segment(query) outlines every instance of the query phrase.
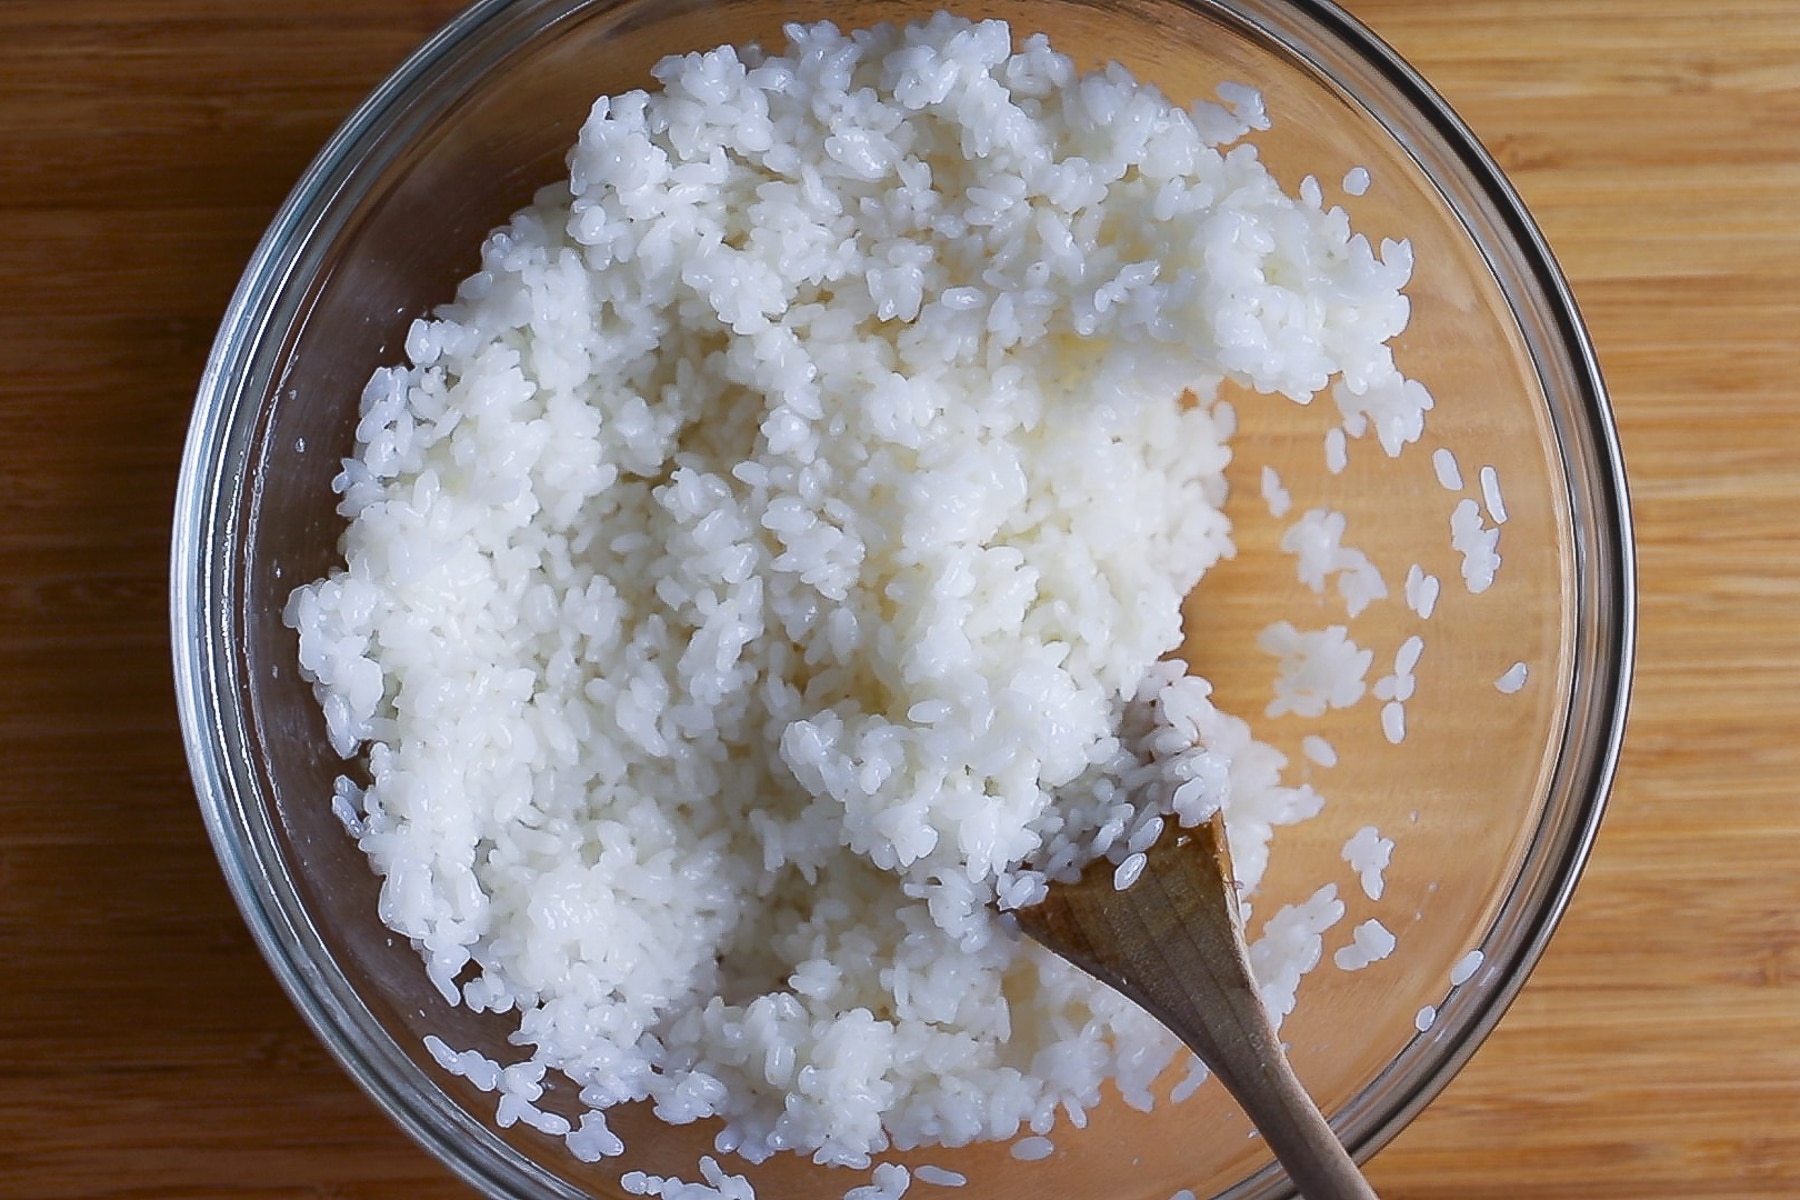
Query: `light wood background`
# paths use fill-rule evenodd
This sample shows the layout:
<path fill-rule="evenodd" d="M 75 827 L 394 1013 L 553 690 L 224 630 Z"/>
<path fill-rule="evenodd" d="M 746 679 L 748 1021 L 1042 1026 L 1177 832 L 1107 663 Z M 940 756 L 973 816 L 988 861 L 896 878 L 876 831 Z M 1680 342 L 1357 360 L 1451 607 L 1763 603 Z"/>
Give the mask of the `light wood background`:
<path fill-rule="evenodd" d="M 166 637 L 166 550 L 178 450 L 213 327 L 263 226 L 308 159 L 358 98 L 457 7 L 452 0 L 4 0 L 0 12 L 0 1197 L 450 1198 L 468 1193 L 385 1121 L 312 1040 L 256 954 L 219 877 L 193 801 L 176 726 Z M 1610 815 L 1574 907 L 1537 974 L 1497 1033 L 1437 1103 L 1372 1164 L 1386 1200 L 1800 1197 L 1800 396 L 1800 1 L 1353 0 L 1349 7 L 1420 67 L 1492 146 L 1534 210 L 1572 278 L 1611 383 L 1634 486 L 1642 568 L 1641 659 L 1628 747 Z"/>

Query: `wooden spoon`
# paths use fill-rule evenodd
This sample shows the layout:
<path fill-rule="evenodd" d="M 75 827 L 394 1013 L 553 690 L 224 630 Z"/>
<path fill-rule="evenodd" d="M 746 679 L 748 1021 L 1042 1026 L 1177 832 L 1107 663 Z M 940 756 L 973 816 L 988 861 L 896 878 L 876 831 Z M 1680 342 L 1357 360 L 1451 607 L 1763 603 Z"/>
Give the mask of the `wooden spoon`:
<path fill-rule="evenodd" d="M 1090 865 L 1077 883 L 1053 884 L 1045 901 L 1015 913 L 1020 929 L 1047 948 L 1132 999 L 1183 1040 L 1237 1100 L 1306 1200 L 1378 1200 L 1374 1192 L 1295 1076 L 1250 974 L 1238 896 L 1220 815 L 1190 830 L 1171 826 L 1147 853 L 1147 865 L 1135 883 L 1120 891 L 1113 886 L 1114 865 L 1102 859 Z"/>

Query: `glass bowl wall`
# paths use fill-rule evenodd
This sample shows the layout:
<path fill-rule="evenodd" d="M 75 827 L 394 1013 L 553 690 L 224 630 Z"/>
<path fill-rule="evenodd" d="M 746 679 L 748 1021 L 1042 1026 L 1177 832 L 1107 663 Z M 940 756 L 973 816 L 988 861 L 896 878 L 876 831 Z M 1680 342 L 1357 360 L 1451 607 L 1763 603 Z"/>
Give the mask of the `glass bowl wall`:
<path fill-rule="evenodd" d="M 398 358 L 410 320 L 449 298 L 486 232 L 555 178 L 594 97 L 649 84 L 648 67 L 665 53 L 754 40 L 776 46 L 785 21 L 830 19 L 848 27 L 953 9 L 1044 33 L 1088 68 L 1116 59 L 1181 103 L 1208 96 L 1224 80 L 1261 89 L 1275 126 L 1257 142 L 1290 191 L 1309 173 L 1370 237 L 1408 237 L 1414 246 L 1413 321 L 1395 355 L 1438 399 L 1423 442 L 1390 462 L 1370 438 L 1351 441 L 1344 472 L 1327 471 L 1321 445 L 1333 408 L 1237 393 L 1231 508 L 1240 554 L 1202 583 L 1188 605 L 1188 660 L 1329 799 L 1323 817 L 1283 834 L 1255 911 L 1263 916 L 1334 878 L 1351 909 L 1326 951 L 1373 915 L 1401 937 L 1394 958 L 1355 974 L 1321 966 L 1284 1029 L 1300 1074 L 1356 1153 L 1368 1155 L 1421 1109 L 1470 1055 L 1524 981 L 1569 897 L 1599 820 L 1623 722 L 1632 640 L 1632 566 L 1622 471 L 1598 372 L 1568 292 L 1528 216 L 1473 137 L 1406 66 L 1334 7 L 1264 0 L 861 2 L 726 0 L 523 0 L 474 6 L 400 68 L 328 144 L 272 225 L 234 297 L 199 392 L 177 500 L 172 590 L 177 680 L 190 763 L 223 870 L 269 962 L 320 1037 L 385 1110 L 475 1187 L 493 1196 L 615 1196 L 625 1168 L 691 1177 L 712 1129 L 667 1130 L 645 1111 L 613 1121 L 631 1149 L 625 1162 L 583 1167 L 552 1138 L 493 1125 L 493 1100 L 436 1068 L 422 1044 L 428 1032 L 510 1062 L 507 1022 L 445 1007 L 412 949 L 374 919 L 377 880 L 328 807 L 340 771 L 279 614 L 291 588 L 330 569 L 342 524 L 329 483 L 351 446 L 358 395 L 373 369 Z M 1243 1199 L 1288 1192 L 1221 1089 L 1144 1115 L 1110 1102 L 1083 1132 L 1060 1127 L 1052 1159 L 1021 1164 L 1003 1146 L 891 1156 L 965 1172 L 973 1195 L 1165 1199 L 1179 1188 Z M 1394 593 L 1352 624 L 1381 676 L 1408 634 L 1426 639 L 1404 743 L 1389 745 L 1372 700 L 1311 723 L 1262 719 L 1274 668 L 1254 638 L 1274 618 L 1321 626 L 1344 615 L 1300 586 L 1258 489 L 1261 466 L 1277 468 L 1296 505 L 1340 510 Z M 1447 520 L 1457 498 L 1437 483 L 1430 452 L 1452 447 L 1477 498 L 1476 469 L 1493 465 L 1504 488 L 1503 566 L 1493 590 L 1472 596 L 1461 584 Z M 1399 842 L 1380 903 L 1363 898 L 1339 856 L 1346 837 L 1366 824 Z M 750 1172 L 764 1195 L 836 1197 L 867 1177 L 787 1160 Z M 1398 594 L 1412 562 L 1443 580 L 1438 612 L 1421 622 Z M 1332 740 L 1342 761 L 1330 770 L 1304 764 L 1301 734 Z M 1527 687 L 1504 695 L 1493 684 L 1515 661 L 1529 664 Z M 1338 183 L 1354 165 L 1371 172 L 1366 196 L 1346 196 Z M 1483 966 L 1454 988 L 1451 967 L 1476 948 Z"/>

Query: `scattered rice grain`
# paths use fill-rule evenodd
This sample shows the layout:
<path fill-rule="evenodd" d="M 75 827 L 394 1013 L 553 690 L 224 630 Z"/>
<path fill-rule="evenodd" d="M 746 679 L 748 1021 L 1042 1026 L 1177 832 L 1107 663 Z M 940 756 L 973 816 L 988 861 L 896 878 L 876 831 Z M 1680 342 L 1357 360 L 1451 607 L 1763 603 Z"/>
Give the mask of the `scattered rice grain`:
<path fill-rule="evenodd" d="M 1474 976 L 1485 960 L 1484 954 L 1479 948 L 1470 951 L 1456 962 L 1452 967 L 1449 978 L 1452 986 L 1461 986 Z"/>
<path fill-rule="evenodd" d="M 1397 744 L 1404 740 L 1406 733 L 1406 725 L 1404 704 L 1397 700 L 1386 702 L 1381 711 L 1381 724 L 1384 735 L 1390 743 Z"/>
<path fill-rule="evenodd" d="M 1282 483 L 1278 474 L 1273 467 L 1265 465 L 1261 471 L 1261 494 L 1272 516 L 1279 519 L 1285 516 L 1291 507 L 1291 496 Z"/>
<path fill-rule="evenodd" d="M 1432 461 L 1437 480 L 1445 490 L 1456 492 L 1463 490 L 1464 484 L 1459 465 L 1454 452 L 1445 447 L 1440 447 L 1433 451 Z"/>
<path fill-rule="evenodd" d="M 884 1162 L 873 1169 L 871 1183 L 853 1188 L 845 1193 L 844 1200 L 900 1200 L 910 1188 L 912 1176 L 903 1165 Z"/>
<path fill-rule="evenodd" d="M 1435 576 L 1425 573 L 1417 563 L 1409 568 L 1405 586 L 1405 598 L 1409 608 L 1422 619 L 1430 619 L 1438 599 L 1441 585 Z"/>
<path fill-rule="evenodd" d="M 1491 465 L 1483 465 L 1479 474 L 1481 488 L 1488 513 L 1496 525 L 1504 524 L 1508 518 L 1500 488 L 1496 469 Z"/>
<path fill-rule="evenodd" d="M 1281 659 L 1274 686 L 1275 697 L 1267 708 L 1267 716 L 1277 717 L 1290 713 L 1304 717 L 1319 717 L 1329 708 L 1343 708 L 1355 704 L 1366 693 L 1365 677 L 1374 653 L 1360 648 L 1348 636 L 1345 626 L 1331 626 L 1319 631 L 1298 631 L 1290 622 L 1281 621 L 1266 627 L 1257 640 L 1260 648 Z"/>
<path fill-rule="evenodd" d="M 1493 583 L 1502 561 L 1497 549 L 1500 533 L 1498 528 L 1485 525 L 1478 505 L 1474 500 L 1466 498 L 1459 502 L 1451 516 L 1452 547 L 1462 556 L 1461 572 L 1468 590 L 1475 595 L 1485 592 Z"/>
<path fill-rule="evenodd" d="M 1133 852 L 1115 868 L 1113 882 L 1115 890 L 1123 891 L 1129 889 L 1140 877 L 1147 864 L 1147 855 L 1142 852 Z"/>
<path fill-rule="evenodd" d="M 1334 953 L 1334 964 L 1344 971 L 1357 971 L 1389 957 L 1397 945 L 1397 938 L 1376 919 L 1368 919 L 1354 928 L 1352 942 Z"/>
<path fill-rule="evenodd" d="M 1375 826 L 1363 826 L 1345 842 L 1341 852 L 1342 859 L 1359 875 L 1359 881 L 1364 894 L 1371 900 L 1380 900 L 1385 890 L 1384 872 L 1390 864 L 1395 842 L 1382 836 Z"/>
<path fill-rule="evenodd" d="M 1325 460 L 1328 471 L 1334 475 L 1341 474 L 1347 464 L 1347 448 L 1345 432 L 1341 427 L 1334 427 L 1325 434 L 1324 444 Z"/>
<path fill-rule="evenodd" d="M 934 1186 L 949 1188 L 959 1188 L 968 1184 L 967 1176 L 959 1172 L 928 1164 L 919 1166 L 914 1172 L 914 1178 L 920 1182 Z"/>

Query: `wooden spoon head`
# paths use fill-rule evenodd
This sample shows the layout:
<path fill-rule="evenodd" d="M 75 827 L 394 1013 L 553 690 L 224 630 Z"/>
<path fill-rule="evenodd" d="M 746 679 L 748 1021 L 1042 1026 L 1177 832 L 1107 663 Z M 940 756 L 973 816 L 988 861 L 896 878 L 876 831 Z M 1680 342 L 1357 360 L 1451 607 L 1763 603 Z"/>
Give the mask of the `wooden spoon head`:
<path fill-rule="evenodd" d="M 1133 884 L 1116 887 L 1114 865 L 1103 859 L 1089 865 L 1076 883 L 1053 884 L 1042 903 L 1016 912 L 1019 928 L 1047 948 L 1132 999 L 1181 1038 L 1235 1096 L 1308 1200 L 1374 1200 L 1375 1195 L 1293 1073 L 1250 970 L 1237 883 L 1232 872 L 1222 816 L 1191 829 L 1169 827 L 1146 853 L 1146 865 Z"/>
<path fill-rule="evenodd" d="M 1174 968 L 1161 948 L 1193 939 L 1197 930 L 1209 930 L 1208 939 L 1220 954 L 1248 958 L 1243 943 L 1239 888 L 1232 870 L 1222 814 L 1216 813 L 1206 823 L 1183 829 L 1172 821 L 1146 853 L 1146 864 L 1134 884 L 1122 890 L 1115 885 L 1115 865 L 1102 858 L 1089 864 L 1076 882 L 1053 884 L 1043 902 L 1015 913 L 1020 929 L 1042 945 L 1156 1011 L 1139 993 L 1155 979 Z"/>

